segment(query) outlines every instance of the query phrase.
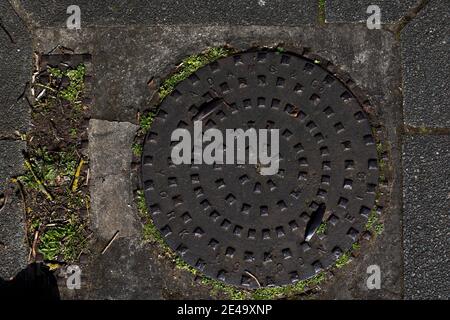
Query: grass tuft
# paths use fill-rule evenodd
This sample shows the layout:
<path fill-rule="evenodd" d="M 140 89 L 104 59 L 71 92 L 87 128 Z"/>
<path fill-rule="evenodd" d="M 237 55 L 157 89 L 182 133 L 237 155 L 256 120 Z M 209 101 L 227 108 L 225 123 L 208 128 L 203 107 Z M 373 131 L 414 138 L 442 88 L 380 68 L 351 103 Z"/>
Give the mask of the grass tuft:
<path fill-rule="evenodd" d="M 45 230 L 39 239 L 39 243 L 38 250 L 44 255 L 44 259 L 50 261 L 54 261 L 61 257 L 67 262 L 76 261 L 79 255 L 85 248 L 84 226 L 73 216 L 66 224 L 49 227 Z"/>

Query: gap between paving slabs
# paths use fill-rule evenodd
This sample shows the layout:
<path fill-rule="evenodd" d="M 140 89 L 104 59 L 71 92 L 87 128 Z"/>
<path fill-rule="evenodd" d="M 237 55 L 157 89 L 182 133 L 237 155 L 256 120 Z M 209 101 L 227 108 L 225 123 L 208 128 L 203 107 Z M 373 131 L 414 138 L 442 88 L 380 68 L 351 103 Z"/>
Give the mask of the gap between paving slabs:
<path fill-rule="evenodd" d="M 31 250 L 30 261 L 44 261 L 53 269 L 79 260 L 82 253 L 87 253 L 89 236 L 88 223 L 88 215 L 90 203 L 88 186 L 89 172 L 86 151 L 86 131 L 89 114 L 86 91 L 87 67 L 90 57 L 86 55 L 67 55 L 53 53 L 49 55 L 35 55 L 36 66 L 31 90 L 32 100 L 32 126 L 28 133 L 22 135 L 22 139 L 27 142 L 27 150 L 24 155 L 26 173 L 15 180 L 19 185 L 25 203 L 28 237 Z"/>
<path fill-rule="evenodd" d="M 251 290 L 241 289 L 207 277 L 185 262 L 172 251 L 165 242 L 160 232 L 154 225 L 148 211 L 143 191 L 137 189 L 135 196 L 139 214 L 144 223 L 143 237 L 145 241 L 153 243 L 168 258 L 172 260 L 177 268 L 192 273 L 201 283 L 212 287 L 212 295 L 219 291 L 223 292 L 233 299 L 260 299 L 293 298 L 297 296 L 306 294 L 316 288 L 330 277 L 330 271 L 341 268 L 348 264 L 353 258 L 358 256 L 360 248 L 359 242 L 355 242 L 350 250 L 342 254 L 328 270 L 322 271 L 311 278 L 294 284 L 280 287 L 268 287 Z M 152 107 L 142 114 L 138 114 L 138 120 L 140 128 L 132 148 L 136 163 L 142 154 L 143 142 L 145 135 L 151 127 L 152 122 L 158 111 L 158 107 L 164 98 L 172 92 L 177 84 L 202 67 L 218 59 L 238 53 L 233 48 L 225 46 L 210 48 L 201 53 L 185 58 L 165 80 L 158 86 L 157 79 L 151 79 L 148 84 L 150 89 L 154 92 L 152 99 Z M 381 191 L 377 189 L 375 206 L 370 213 L 365 227 L 366 231 L 364 236 L 369 238 L 372 233 L 375 238 L 383 232 L 384 227 L 381 217 L 380 199 L 382 195 Z M 376 139 L 376 146 L 380 171 L 379 185 L 386 186 L 389 173 L 392 168 L 387 168 L 388 156 L 388 148 L 380 138 L 382 134 L 373 127 L 373 135 Z M 318 235 L 326 232 L 326 223 L 322 223 L 317 230 Z M 286 50 L 281 46 L 266 49 L 281 53 Z M 315 63 L 321 64 L 320 60 L 314 59 Z"/>

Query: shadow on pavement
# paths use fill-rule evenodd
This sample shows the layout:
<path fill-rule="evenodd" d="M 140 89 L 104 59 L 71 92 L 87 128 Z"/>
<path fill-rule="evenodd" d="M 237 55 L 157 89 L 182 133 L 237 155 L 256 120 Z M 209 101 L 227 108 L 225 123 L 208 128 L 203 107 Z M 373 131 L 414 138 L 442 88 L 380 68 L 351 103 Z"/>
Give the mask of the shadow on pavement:
<path fill-rule="evenodd" d="M 42 264 L 33 263 L 29 265 L 21 271 L 10 281 L 6 281 L 0 277 L 0 299 L 22 299 L 45 300 L 60 300 L 60 296 L 57 284 L 57 281 L 55 277 L 48 267 Z"/>

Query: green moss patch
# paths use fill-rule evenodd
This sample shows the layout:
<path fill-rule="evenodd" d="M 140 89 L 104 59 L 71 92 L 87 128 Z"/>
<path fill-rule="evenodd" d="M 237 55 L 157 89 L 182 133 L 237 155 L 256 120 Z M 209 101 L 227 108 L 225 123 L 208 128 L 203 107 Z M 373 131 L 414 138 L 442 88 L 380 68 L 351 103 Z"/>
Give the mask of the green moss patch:
<path fill-rule="evenodd" d="M 184 59 L 181 64 L 177 68 L 177 70 L 162 83 L 158 91 L 160 99 L 163 99 L 173 91 L 176 85 L 187 78 L 196 71 L 202 67 L 216 60 L 230 55 L 236 52 L 232 49 L 227 47 L 213 47 L 215 48 L 210 48 L 203 52 L 202 53 L 190 56 Z"/>

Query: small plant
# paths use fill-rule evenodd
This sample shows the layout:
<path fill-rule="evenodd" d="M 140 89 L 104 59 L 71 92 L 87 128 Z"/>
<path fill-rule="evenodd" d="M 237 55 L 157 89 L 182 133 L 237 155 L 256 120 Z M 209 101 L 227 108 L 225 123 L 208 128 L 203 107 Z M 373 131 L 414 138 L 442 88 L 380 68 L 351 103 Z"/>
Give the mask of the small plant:
<path fill-rule="evenodd" d="M 162 83 L 158 92 L 160 99 L 163 99 L 173 91 L 176 85 L 180 82 L 184 80 L 197 70 L 206 65 L 220 58 L 228 56 L 235 52 L 233 49 L 224 47 L 216 47 L 214 48 L 210 48 L 204 52 L 200 54 L 190 56 L 183 60 L 174 74 L 173 74 Z"/>
<path fill-rule="evenodd" d="M 143 133 L 146 133 L 150 128 L 156 114 L 154 112 L 150 111 L 142 116 L 140 119 L 140 127 Z"/>
<path fill-rule="evenodd" d="M 380 235 L 383 231 L 384 230 L 384 226 L 382 222 L 380 222 L 379 217 L 379 216 L 374 208 L 371 212 L 368 218 L 368 220 L 365 227 L 366 227 L 366 229 L 376 234 L 376 235 Z"/>
<path fill-rule="evenodd" d="M 283 47 L 279 46 L 278 46 L 274 49 L 276 50 L 275 52 L 276 54 L 280 54 L 286 51 L 285 50 Z"/>
<path fill-rule="evenodd" d="M 84 65 L 78 65 L 76 69 L 66 71 L 64 74 L 69 80 L 69 85 L 65 88 L 59 92 L 59 96 L 64 99 L 68 101 L 73 103 L 78 102 L 84 89 L 84 81 L 86 70 Z"/>
<path fill-rule="evenodd" d="M 356 242 L 352 244 L 352 251 L 354 252 L 360 250 L 361 246 L 358 242 Z"/>
<path fill-rule="evenodd" d="M 340 269 L 341 268 L 348 264 L 350 262 L 351 254 L 350 252 L 345 252 L 336 260 L 335 264 L 336 268 Z"/>
<path fill-rule="evenodd" d="M 44 255 L 44 259 L 50 261 L 54 261 L 61 257 L 67 262 L 76 261 L 78 257 L 84 249 L 85 239 L 83 234 L 84 228 L 73 216 L 66 224 L 48 227 L 47 228 L 39 239 L 39 243 L 38 250 Z"/>
<path fill-rule="evenodd" d="M 319 226 L 316 231 L 316 234 L 320 235 L 321 234 L 325 234 L 327 229 L 327 224 L 324 222 L 322 222 Z"/>
<path fill-rule="evenodd" d="M 135 142 L 132 146 L 132 149 L 133 153 L 136 157 L 140 157 L 141 156 L 143 151 L 143 147 L 142 144 L 136 143 Z"/>

